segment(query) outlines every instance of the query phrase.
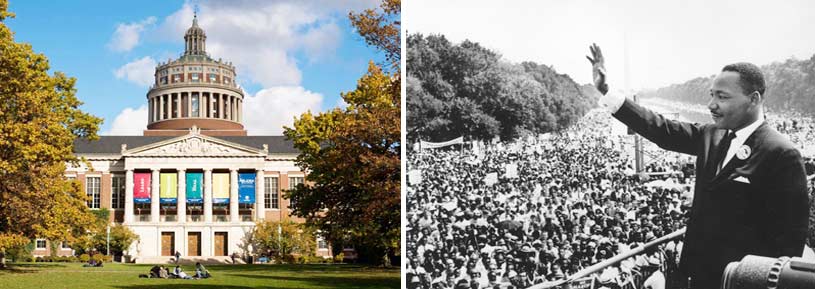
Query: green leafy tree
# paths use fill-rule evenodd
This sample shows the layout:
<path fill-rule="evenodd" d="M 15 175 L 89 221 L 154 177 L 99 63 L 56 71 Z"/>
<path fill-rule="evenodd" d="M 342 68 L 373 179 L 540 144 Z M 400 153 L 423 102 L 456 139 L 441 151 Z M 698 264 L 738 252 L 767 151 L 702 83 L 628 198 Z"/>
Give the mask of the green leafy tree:
<path fill-rule="evenodd" d="M 348 105 L 345 109 L 338 108 L 316 115 L 308 112 L 295 119 L 293 128 L 286 127 L 284 133 L 301 152 L 296 161 L 303 171 L 309 172 L 306 178 L 307 182 L 286 193 L 287 197 L 297 202 L 294 214 L 305 217 L 308 224 L 320 230 L 327 240 L 334 242 L 350 237 L 360 254 L 360 259 L 390 266 L 389 256 L 397 255 L 400 237 L 400 158 L 401 147 L 400 136 L 400 90 L 401 74 L 398 70 L 389 73 L 371 62 L 368 71 L 358 82 L 356 90 L 342 94 L 342 98 Z M 349 16 L 353 24 L 368 43 L 383 51 L 392 68 L 400 62 L 399 30 L 400 0 L 385 0 L 381 6 L 381 11 L 371 10 Z"/>
<path fill-rule="evenodd" d="M 63 176 L 67 164 L 77 164 L 81 161 L 72 152 L 74 139 L 79 137 L 95 139 L 101 120 L 80 110 L 81 102 L 76 98 L 74 85 L 76 80 L 60 72 L 49 75 L 49 65 L 46 56 L 33 52 L 31 45 L 14 42 L 13 33 L 5 24 L 5 19 L 15 16 L 7 11 L 8 0 L 0 0 L 0 96 L 0 152 L 0 256 L 8 248 L 27 243 L 29 239 L 39 237 L 51 240 L 66 240 L 70 242 L 82 235 L 93 226 L 94 216 L 90 214 L 85 202 L 87 198 L 77 182 L 66 180 Z"/>
<path fill-rule="evenodd" d="M 256 222 L 256 224 L 251 235 L 252 243 L 256 251 L 269 256 L 273 256 L 280 260 L 285 260 L 284 256 L 290 255 L 295 253 L 307 256 L 315 256 L 316 244 L 315 236 L 312 229 L 304 224 L 300 224 L 289 221 L 280 222 L 270 221 Z"/>

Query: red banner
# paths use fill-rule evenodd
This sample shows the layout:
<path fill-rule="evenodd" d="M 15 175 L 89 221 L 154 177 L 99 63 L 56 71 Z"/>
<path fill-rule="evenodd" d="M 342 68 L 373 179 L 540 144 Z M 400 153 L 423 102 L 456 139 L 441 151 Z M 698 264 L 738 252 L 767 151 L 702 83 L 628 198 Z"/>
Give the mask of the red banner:
<path fill-rule="evenodd" d="M 133 189 L 134 203 L 151 203 L 151 173 L 134 173 L 134 185 Z"/>

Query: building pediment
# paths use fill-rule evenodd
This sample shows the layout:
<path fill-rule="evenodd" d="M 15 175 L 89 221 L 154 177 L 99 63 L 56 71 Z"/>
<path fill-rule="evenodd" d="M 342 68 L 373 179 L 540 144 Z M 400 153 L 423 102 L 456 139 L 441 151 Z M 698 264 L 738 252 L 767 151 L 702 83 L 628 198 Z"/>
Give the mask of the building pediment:
<path fill-rule="evenodd" d="M 124 144 L 122 147 L 122 155 L 126 157 L 198 157 L 202 156 L 213 157 L 265 157 L 269 151 L 254 148 L 216 138 L 203 135 L 194 132 L 180 137 L 129 149 Z"/>

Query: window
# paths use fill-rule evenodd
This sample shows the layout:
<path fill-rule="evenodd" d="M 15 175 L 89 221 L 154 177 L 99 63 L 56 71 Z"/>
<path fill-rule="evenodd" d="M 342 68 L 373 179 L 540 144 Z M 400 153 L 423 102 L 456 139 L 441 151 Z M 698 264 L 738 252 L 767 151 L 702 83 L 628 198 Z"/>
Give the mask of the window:
<path fill-rule="evenodd" d="M 111 209 L 123 209 L 125 200 L 125 180 L 124 176 L 120 175 L 115 175 L 112 177 L 111 190 L 112 194 L 111 199 Z"/>
<path fill-rule="evenodd" d="M 192 73 L 190 74 L 191 78 L 191 82 L 199 82 L 200 80 L 199 81 L 200 75 L 200 73 Z"/>
<path fill-rule="evenodd" d="M 230 82 L 230 78 L 227 77 L 223 77 L 223 83 L 225 84 L 229 84 Z"/>
<path fill-rule="evenodd" d="M 87 204 L 89 208 L 97 209 L 100 208 L 100 177 L 86 177 L 86 194 L 90 199 Z"/>
<path fill-rule="evenodd" d="M 195 95 L 193 95 L 191 100 L 192 104 L 192 117 L 199 117 L 199 97 L 196 93 Z"/>
<path fill-rule="evenodd" d="M 265 186 L 264 190 L 265 208 L 268 209 L 279 209 L 278 177 L 265 177 L 264 186 Z"/>
<path fill-rule="evenodd" d="M 37 239 L 36 242 L 36 249 L 46 249 L 46 240 L 44 239 Z"/>
<path fill-rule="evenodd" d="M 165 85 L 168 83 L 168 77 L 166 76 L 162 76 L 160 79 L 160 84 Z"/>
<path fill-rule="evenodd" d="M 318 250 L 327 250 L 328 248 L 327 242 L 321 237 L 319 235 L 317 238 L 317 244 Z"/>
<path fill-rule="evenodd" d="M 289 180 L 289 190 L 292 190 L 296 188 L 298 184 L 302 184 L 304 180 L 304 177 L 290 177 Z M 289 208 L 292 210 L 294 210 L 296 206 L 296 202 L 294 199 L 290 199 L 290 203 Z"/>
<path fill-rule="evenodd" d="M 64 240 L 61 244 L 61 248 L 64 249 L 71 249 L 70 245 L 65 241 Z"/>
<path fill-rule="evenodd" d="M 179 74 L 173 74 L 173 83 L 180 82 L 181 82 L 181 75 Z"/>
<path fill-rule="evenodd" d="M 209 76 L 209 82 L 216 82 L 216 74 L 212 73 L 211 73 L 207 76 Z"/>

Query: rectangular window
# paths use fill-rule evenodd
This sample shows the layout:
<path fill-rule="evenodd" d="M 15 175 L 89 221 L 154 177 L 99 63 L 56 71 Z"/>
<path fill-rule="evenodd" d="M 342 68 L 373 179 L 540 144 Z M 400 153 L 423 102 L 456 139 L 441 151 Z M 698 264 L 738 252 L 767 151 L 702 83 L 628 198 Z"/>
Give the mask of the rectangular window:
<path fill-rule="evenodd" d="M 89 208 L 97 209 L 100 208 L 100 177 L 86 177 L 86 193 L 89 198 L 88 203 L 87 202 Z"/>
<path fill-rule="evenodd" d="M 192 103 L 192 117 L 199 117 L 199 96 L 196 94 L 195 93 L 192 97 L 191 101 Z"/>
<path fill-rule="evenodd" d="M 265 177 L 264 185 L 265 187 L 264 191 L 265 207 L 267 209 L 279 209 L 278 177 Z"/>
<path fill-rule="evenodd" d="M 111 209 L 123 209 L 125 200 L 125 177 L 121 175 L 115 175 L 112 178 L 111 187 L 111 191 L 112 195 L 111 198 Z"/>
<path fill-rule="evenodd" d="M 229 84 L 230 82 L 230 78 L 227 77 L 223 77 L 223 83 L 225 84 Z"/>
<path fill-rule="evenodd" d="M 191 81 L 194 82 L 199 82 L 200 74 L 198 73 L 193 73 L 189 76 L 191 76 Z"/>
<path fill-rule="evenodd" d="M 64 249 L 71 249 L 70 245 L 66 242 L 64 240 L 61 244 L 61 248 Z"/>
<path fill-rule="evenodd" d="M 317 238 L 317 246 L 319 250 L 327 250 L 328 248 L 327 242 L 321 237 L 319 235 Z"/>
<path fill-rule="evenodd" d="M 216 82 L 216 74 L 212 73 L 210 73 L 209 76 L 209 82 Z"/>
<path fill-rule="evenodd" d="M 173 74 L 173 83 L 176 83 L 181 81 L 181 75 L 179 74 Z"/>
<path fill-rule="evenodd" d="M 162 76 L 160 79 L 160 83 L 164 85 L 166 85 L 168 82 L 168 77 L 166 76 Z"/>
<path fill-rule="evenodd" d="M 304 180 L 304 177 L 290 177 L 289 180 L 289 190 L 292 190 L 296 188 L 298 184 L 302 184 Z M 290 199 L 290 203 L 289 208 L 292 210 L 294 210 L 296 206 L 296 201 L 292 199 Z"/>
<path fill-rule="evenodd" d="M 36 239 L 36 249 L 46 249 L 46 240 L 42 239 Z"/>

